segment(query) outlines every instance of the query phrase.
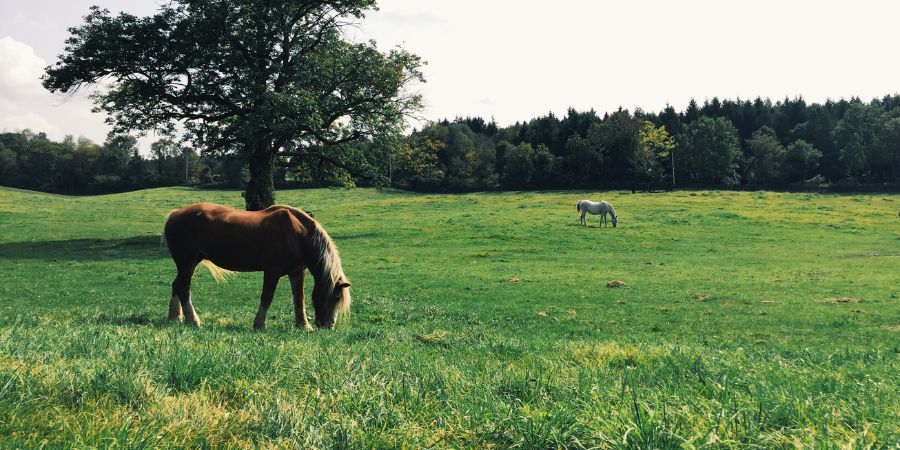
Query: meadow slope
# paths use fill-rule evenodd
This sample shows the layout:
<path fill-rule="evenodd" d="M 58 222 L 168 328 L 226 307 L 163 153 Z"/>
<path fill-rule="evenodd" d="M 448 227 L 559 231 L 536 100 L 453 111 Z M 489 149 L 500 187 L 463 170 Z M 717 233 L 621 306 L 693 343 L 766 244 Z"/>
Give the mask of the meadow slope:
<path fill-rule="evenodd" d="M 339 320 L 335 331 L 295 332 L 287 279 L 280 284 L 264 334 L 251 331 L 263 277 L 249 272 L 220 285 L 201 267 L 195 275 L 192 298 L 204 325 L 200 330 L 164 320 L 175 269 L 158 240 L 164 218 L 170 210 L 202 200 L 241 207 L 239 192 L 171 188 L 95 197 L 66 197 L 0 188 L 0 448 L 94 448 L 131 447 L 186 448 L 899 448 L 900 436 L 900 219 L 900 196 L 754 192 L 684 191 L 651 195 L 626 192 L 516 192 L 440 195 L 362 189 L 281 191 L 277 201 L 312 211 L 336 242 L 353 289 L 352 314 Z M 574 206 L 582 198 L 611 201 L 619 214 L 619 227 L 599 227 L 595 215 L 582 227 Z M 625 287 L 607 287 L 615 279 Z"/>

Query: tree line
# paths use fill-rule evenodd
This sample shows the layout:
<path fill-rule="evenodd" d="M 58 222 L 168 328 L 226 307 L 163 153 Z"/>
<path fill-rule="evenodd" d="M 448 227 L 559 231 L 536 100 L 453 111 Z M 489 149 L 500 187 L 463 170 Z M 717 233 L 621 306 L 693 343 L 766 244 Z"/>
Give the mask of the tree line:
<path fill-rule="evenodd" d="M 240 186 L 243 168 L 241 162 L 227 159 L 218 160 L 199 155 L 195 150 L 181 145 L 170 139 L 161 139 L 151 144 L 150 157 L 145 157 L 139 152 L 137 141 L 133 136 L 110 134 L 102 145 L 83 137 L 76 139 L 69 135 L 60 142 L 50 140 L 45 134 L 26 130 L 0 133 L 0 185 L 9 187 L 65 194 L 102 194 L 165 186 L 215 184 L 221 186 Z"/>
<path fill-rule="evenodd" d="M 499 189 L 642 188 L 649 184 L 682 187 L 708 187 L 776 189 L 829 185 L 849 186 L 896 185 L 900 176 L 900 94 L 864 102 L 857 98 L 808 104 L 800 97 L 774 102 L 768 99 L 691 101 L 682 112 L 669 105 L 658 114 L 620 109 L 600 116 L 593 110 L 582 112 L 570 109 L 562 119 L 550 114 L 504 127 L 476 116 L 432 122 L 407 134 L 374 140 L 364 139 L 343 146 L 343 167 L 312 159 L 286 164 L 275 171 L 276 186 L 350 186 L 355 185 L 390 186 L 411 190 L 452 192 Z M 83 138 L 66 137 L 61 143 L 52 141 L 44 134 L 27 130 L 0 133 L 0 185 L 41 191 L 77 194 L 97 194 L 164 186 L 185 185 L 244 188 L 250 178 L 247 157 L 205 154 L 167 138 L 152 143 L 149 158 L 140 154 L 135 137 L 111 133 L 102 145 Z"/>
<path fill-rule="evenodd" d="M 432 190 L 619 188 L 662 183 L 678 187 L 781 188 L 832 185 L 850 186 L 896 184 L 900 175 L 900 95 L 894 94 L 866 103 L 857 98 L 808 104 L 802 97 L 775 102 L 768 99 L 742 100 L 706 100 L 702 105 L 692 99 L 682 112 L 669 105 L 660 113 L 620 110 L 600 116 L 593 110 L 582 112 L 570 109 L 562 119 L 550 114 L 502 128 L 477 116 L 432 122 L 405 137 L 399 150 L 393 153 L 391 184 L 402 188 Z"/>

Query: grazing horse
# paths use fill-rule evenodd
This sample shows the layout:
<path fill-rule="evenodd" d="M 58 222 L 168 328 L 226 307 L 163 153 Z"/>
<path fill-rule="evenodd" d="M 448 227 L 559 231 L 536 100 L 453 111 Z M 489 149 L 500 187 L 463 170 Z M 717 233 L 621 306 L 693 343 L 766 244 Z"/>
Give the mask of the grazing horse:
<path fill-rule="evenodd" d="M 613 207 L 606 201 L 595 202 L 588 200 L 582 200 L 577 203 L 576 209 L 580 214 L 581 225 L 582 224 L 586 225 L 585 214 L 589 213 L 593 215 L 601 215 L 598 226 L 600 226 L 606 222 L 606 217 L 608 213 L 611 215 L 613 227 L 617 227 L 617 216 Z"/>
<path fill-rule="evenodd" d="M 161 239 L 167 245 L 177 269 L 177 276 L 173 282 L 168 319 L 181 320 L 200 326 L 200 321 L 191 303 L 190 284 L 196 267 L 200 262 L 208 267 L 218 282 L 225 273 L 263 271 L 263 285 L 259 308 L 254 321 L 254 329 L 265 329 L 267 313 L 279 280 L 287 274 L 291 283 L 296 327 L 311 330 L 305 311 L 304 296 L 304 282 L 307 268 L 315 279 L 312 297 L 315 313 L 315 325 L 319 328 L 333 329 L 338 312 L 347 313 L 351 301 L 349 291 L 351 285 L 344 275 L 337 249 L 329 236 L 319 223 L 300 210 L 289 206 L 273 206 L 261 211 L 244 211 L 209 203 L 198 203 L 172 211 L 167 217 Z"/>

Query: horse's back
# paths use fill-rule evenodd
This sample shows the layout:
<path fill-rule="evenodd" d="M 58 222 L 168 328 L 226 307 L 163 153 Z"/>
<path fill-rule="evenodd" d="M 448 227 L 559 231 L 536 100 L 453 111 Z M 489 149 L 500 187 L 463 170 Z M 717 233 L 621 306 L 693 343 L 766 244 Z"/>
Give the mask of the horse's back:
<path fill-rule="evenodd" d="M 296 233 L 303 228 L 292 207 L 271 207 L 261 211 L 245 211 L 210 203 L 197 203 L 174 211 L 167 220 L 164 232 L 171 253 L 187 259 L 196 258 L 199 253 L 220 267 L 237 271 L 262 271 L 276 260 L 293 260 L 298 249 L 294 246 Z"/>
<path fill-rule="evenodd" d="M 175 224 L 183 222 L 212 221 L 241 211 L 230 207 L 212 203 L 195 203 L 173 211 L 169 215 L 166 222 L 167 226 L 171 223 Z"/>
<path fill-rule="evenodd" d="M 273 218 L 282 221 L 291 221 L 291 216 L 300 221 L 306 214 L 296 208 L 285 205 L 274 205 L 260 211 L 246 211 L 212 203 L 195 203 L 172 212 L 167 220 L 167 227 L 170 222 L 181 224 L 216 224 L 216 226 L 232 226 L 250 229 L 261 227 L 267 222 L 271 222 Z"/>
<path fill-rule="evenodd" d="M 596 215 L 602 213 L 602 205 L 607 202 L 602 201 L 598 202 L 594 202 L 590 200 L 581 200 L 578 204 L 578 209 L 581 211 L 585 211 L 591 214 Z"/>
<path fill-rule="evenodd" d="M 241 230 L 225 231 L 235 227 L 239 221 L 234 221 L 231 217 L 240 211 L 236 209 L 221 205 L 209 203 L 198 203 L 183 207 L 170 213 L 166 220 L 164 228 L 165 239 L 170 250 L 174 255 L 176 251 L 190 253 L 196 252 L 227 237 L 226 235 L 238 234 Z"/>

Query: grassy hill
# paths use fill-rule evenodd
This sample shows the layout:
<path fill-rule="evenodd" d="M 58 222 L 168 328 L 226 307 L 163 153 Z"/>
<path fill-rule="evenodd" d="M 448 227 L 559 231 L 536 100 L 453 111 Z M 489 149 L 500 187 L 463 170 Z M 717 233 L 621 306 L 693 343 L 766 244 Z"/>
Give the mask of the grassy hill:
<path fill-rule="evenodd" d="M 251 331 L 263 277 L 250 272 L 218 285 L 201 266 L 194 278 L 193 301 L 205 326 L 198 330 L 164 320 L 175 268 L 158 241 L 164 217 L 170 210 L 202 200 L 241 207 L 238 192 L 166 188 L 99 197 L 64 197 L 0 188 L 0 447 L 108 447 L 119 446 L 246 448 L 488 448 L 681 448 L 886 447 L 900 441 L 900 319 L 898 275 L 900 197 L 706 191 L 647 194 L 577 191 L 427 195 L 362 189 L 283 191 L 278 200 L 313 212 L 338 245 L 353 291 L 352 314 L 331 331 L 293 331 L 288 280 L 279 285 L 265 334 Z M 620 216 L 618 228 L 598 228 L 596 215 L 581 227 L 574 205 L 582 198 L 611 201 Z M 606 287 L 614 279 L 625 287 Z"/>

